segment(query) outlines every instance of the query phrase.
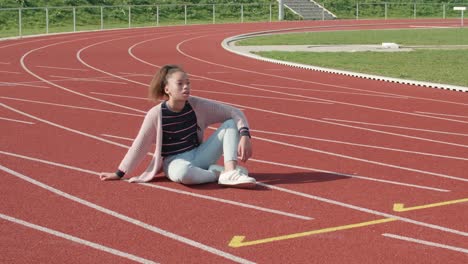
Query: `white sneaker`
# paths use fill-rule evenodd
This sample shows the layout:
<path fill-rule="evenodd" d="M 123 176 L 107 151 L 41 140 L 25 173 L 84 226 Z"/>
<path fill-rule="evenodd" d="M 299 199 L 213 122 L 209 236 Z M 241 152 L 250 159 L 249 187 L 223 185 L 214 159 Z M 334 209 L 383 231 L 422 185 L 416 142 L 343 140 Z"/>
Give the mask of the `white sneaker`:
<path fill-rule="evenodd" d="M 213 172 L 219 177 L 220 174 L 224 172 L 224 167 L 220 165 L 214 164 L 209 166 L 208 170 Z M 243 174 L 248 175 L 249 173 L 247 169 L 247 168 L 240 166 L 235 167 L 243 173 Z"/>
<path fill-rule="evenodd" d="M 229 171 L 227 172 L 222 172 L 220 175 L 218 182 L 221 185 L 232 187 L 241 188 L 251 188 L 255 187 L 256 183 L 256 181 L 254 178 L 250 177 L 245 174 L 238 168 L 239 169 Z"/>

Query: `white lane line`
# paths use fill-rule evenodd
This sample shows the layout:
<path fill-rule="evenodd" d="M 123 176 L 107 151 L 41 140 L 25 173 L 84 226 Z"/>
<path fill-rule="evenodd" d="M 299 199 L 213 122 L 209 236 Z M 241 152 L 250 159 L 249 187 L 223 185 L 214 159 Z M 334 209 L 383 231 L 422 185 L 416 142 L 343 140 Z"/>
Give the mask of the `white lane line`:
<path fill-rule="evenodd" d="M 27 86 L 43 88 L 51 88 L 49 87 L 34 85 L 32 84 L 39 83 L 44 83 L 44 81 L 40 80 L 42 81 L 38 81 L 20 82 L 0 82 L 0 86 L 2 86 L 3 83 L 6 86 Z M 67 77 L 58 76 L 56 77 L 61 79 L 50 79 L 47 81 L 54 82 L 63 82 L 68 80 L 63 78 L 69 78 Z M 103 79 L 111 79 L 114 77 L 96 77 L 92 78 L 83 78 L 86 79 L 98 79 L 96 80 Z M 118 83 L 122 83 L 124 82 L 120 82 Z"/>
<path fill-rule="evenodd" d="M 31 125 L 36 123 L 24 121 L 14 119 L 4 118 L 0 117 L 0 120 L 3 120 L 8 121 L 22 123 Z"/>
<path fill-rule="evenodd" d="M 455 26 L 421 26 L 411 25 L 408 27 L 415 28 L 427 28 L 442 29 L 457 27 Z"/>
<path fill-rule="evenodd" d="M 101 134 L 101 136 L 109 137 L 114 138 L 125 140 L 129 141 L 133 141 L 135 139 L 125 137 L 117 136 L 106 134 Z"/>
<path fill-rule="evenodd" d="M 14 83 L 10 82 L 0 82 L 0 86 L 9 87 L 27 86 L 28 87 L 43 88 L 48 89 L 51 87 L 28 84 L 28 82 L 21 82 Z M 42 83 L 40 82 L 29 82 L 30 83 Z"/>
<path fill-rule="evenodd" d="M 119 72 L 119 74 L 126 75 L 126 77 L 137 76 L 152 77 L 153 77 L 153 74 L 149 74 L 137 73 L 133 73 Z"/>
<path fill-rule="evenodd" d="M 443 131 L 433 130 L 421 129 L 410 127 L 404 127 L 400 126 L 388 125 L 372 123 L 355 121 L 346 120 L 330 118 L 323 118 L 324 120 L 328 120 L 347 123 L 361 124 L 374 126 L 385 127 L 395 128 L 407 130 L 411 130 L 418 131 L 434 133 L 461 136 L 468 136 L 468 134 L 456 133 Z"/>
<path fill-rule="evenodd" d="M 104 80 L 104 79 L 110 77 L 85 77 L 81 78 L 77 77 L 59 76 L 55 75 L 50 75 L 50 77 L 57 78 L 62 78 L 62 79 L 58 81 L 80 81 L 99 82 L 107 83 L 122 84 L 128 84 L 125 82 L 114 81 Z"/>
<path fill-rule="evenodd" d="M 18 75 L 23 73 L 19 72 L 15 72 L 9 71 L 4 71 L 0 70 L 0 73 L 17 74 L 18 74 Z"/>
<path fill-rule="evenodd" d="M 386 233 L 385 233 L 381 235 L 383 236 L 392 238 L 406 241 L 425 245 L 428 246 L 436 247 L 464 253 L 468 254 L 468 249 L 464 248 L 456 247 L 444 244 L 432 242 L 430 241 L 422 240 L 409 237 L 392 234 Z"/>
<path fill-rule="evenodd" d="M 228 253 L 203 244 L 185 237 L 176 234 L 151 225 L 111 210 L 88 201 L 72 195 L 38 181 L 27 176 L 0 165 L 0 169 L 16 177 L 49 191 L 65 198 L 81 204 L 124 221 L 125 221 L 153 232 L 191 246 L 225 258 L 240 263 L 254 263 L 247 260 Z"/>
<path fill-rule="evenodd" d="M 125 79 L 121 79 L 123 80 L 129 80 L 124 78 L 125 77 L 133 77 L 137 76 L 144 77 L 154 77 L 154 74 L 135 73 L 118 72 L 123 76 L 117 76 Z M 191 81 L 195 80 L 199 81 L 204 79 L 195 78 L 192 78 L 190 75 L 190 79 Z M 102 71 L 96 68 L 95 70 L 99 71 L 105 74 L 109 74 L 108 72 Z M 112 75 L 111 73 L 110 75 Z"/>
<path fill-rule="evenodd" d="M 157 263 L 150 260 L 146 259 L 112 248 L 83 239 L 61 232 L 48 228 L 38 225 L 16 218 L 0 213 L 0 218 L 4 220 L 9 221 L 16 224 L 19 224 L 32 229 L 43 232 L 83 245 L 102 251 L 121 257 L 140 263 L 144 263 L 146 264 L 153 263 Z"/>
<path fill-rule="evenodd" d="M 273 99 L 283 101 L 289 101 L 304 102 L 308 103 L 327 104 L 334 104 L 332 103 L 320 101 L 310 100 L 295 99 L 280 97 L 263 96 L 248 94 L 229 93 L 225 92 L 221 92 L 202 90 L 198 90 L 194 89 L 193 92 L 198 93 L 208 93 L 219 94 L 232 95 L 237 97 L 241 97 L 258 98 Z"/>
<path fill-rule="evenodd" d="M 108 96 L 113 97 L 124 98 L 128 98 L 142 100 L 148 100 L 148 98 L 140 97 L 131 96 L 119 95 L 106 93 L 94 92 L 90 92 L 90 94 L 94 94 Z"/>
<path fill-rule="evenodd" d="M 106 110 L 93 108 L 75 106 L 71 105 L 67 105 L 51 103 L 40 101 L 30 100 L 17 98 L 5 97 L 0 97 L 2 99 L 12 100 L 40 104 L 69 108 L 76 109 L 92 111 L 110 113 L 115 114 L 128 115 L 133 116 L 144 117 L 144 115 L 140 114 L 135 114 L 122 112 Z"/>
<path fill-rule="evenodd" d="M 248 160 L 251 161 L 266 164 L 274 165 L 278 166 L 291 168 L 305 170 L 307 171 L 320 172 L 351 178 L 354 178 L 364 180 L 379 182 L 383 183 L 396 185 L 409 187 L 434 191 L 443 192 L 450 192 L 450 190 L 436 188 L 425 186 L 405 183 L 393 181 L 379 179 L 362 176 L 347 174 L 330 171 L 313 168 L 293 165 L 283 163 L 267 161 L 266 160 L 254 159 L 252 158 Z"/>
<path fill-rule="evenodd" d="M 293 68 L 285 69 L 269 68 L 271 69 L 266 68 L 263 70 L 268 71 L 290 71 L 297 70 Z"/>
<path fill-rule="evenodd" d="M 0 64 L 4 65 L 8 65 L 12 63 L 10 62 L 0 62 Z"/>
<path fill-rule="evenodd" d="M 468 118 L 468 116 L 457 115 L 447 114 L 436 113 L 428 112 L 422 112 L 418 111 L 415 113 L 426 114 L 431 115 L 446 116 L 460 118 Z"/>
<path fill-rule="evenodd" d="M 400 99 L 408 99 L 408 97 L 396 95 L 379 94 L 374 92 L 370 91 L 367 93 L 346 92 L 337 91 L 323 90 L 315 89 L 301 88 L 285 86 L 268 85 L 258 84 L 252 84 L 250 85 L 257 86 L 273 88 L 279 88 L 282 90 L 289 90 L 310 91 L 317 92 L 330 93 L 347 94 L 356 95 L 371 96 L 378 97 L 382 97 Z"/>
<path fill-rule="evenodd" d="M 348 142 L 319 138 L 289 134 L 274 132 L 260 130 L 250 129 L 250 131 L 255 132 L 276 135 L 283 136 L 293 138 L 297 138 L 317 141 L 328 142 L 339 144 L 348 145 L 367 148 L 379 149 L 389 151 L 393 151 L 397 152 L 414 154 L 419 155 L 429 156 L 441 158 L 453 159 L 460 160 L 464 160 L 468 161 L 468 158 L 459 157 L 442 155 L 431 153 L 412 151 L 402 149 L 390 148 L 372 145 L 360 144 Z"/>
<path fill-rule="evenodd" d="M 324 154 L 341 158 L 348 159 L 381 166 L 386 167 L 413 172 L 420 173 L 424 175 L 429 175 L 437 177 L 445 178 L 453 180 L 462 181 L 468 182 L 468 178 L 463 178 L 444 174 L 416 169 L 391 164 L 387 163 L 359 158 L 352 156 L 334 153 L 333 152 L 325 151 L 320 150 L 296 145 L 260 137 L 254 135 L 254 139 L 281 145 L 313 152 Z"/>
<path fill-rule="evenodd" d="M 258 184 L 269 188 L 275 190 L 288 193 L 302 197 L 308 198 L 313 200 L 317 200 L 325 203 L 332 204 L 351 209 L 375 215 L 382 216 L 388 218 L 394 218 L 404 222 L 437 230 L 463 236 L 468 236 L 467 232 L 457 230 L 424 222 L 413 220 L 408 218 L 390 214 L 374 210 L 358 206 L 330 199 L 308 194 L 280 187 L 259 182 Z"/>
<path fill-rule="evenodd" d="M 146 183 L 138 183 L 136 184 L 171 192 L 184 195 L 195 197 L 202 199 L 223 203 L 264 212 L 269 213 L 295 218 L 303 220 L 313 220 L 313 218 L 311 217 L 294 214 L 286 212 L 253 205 L 225 199 L 199 194 L 172 188 L 157 185 Z M 2 154 L 32 161 L 46 164 L 58 167 L 64 168 L 81 172 L 97 176 L 99 176 L 99 173 L 94 171 L 89 170 L 63 164 L 44 160 L 26 156 L 4 151 L 0 151 L 0 154 Z"/>
<path fill-rule="evenodd" d="M 73 68 L 57 67 L 49 66 L 45 66 L 37 65 L 39 66 L 34 66 L 40 68 L 56 69 L 63 70 L 77 71 L 81 71 L 85 72 L 90 70 L 86 69 L 81 69 Z"/>

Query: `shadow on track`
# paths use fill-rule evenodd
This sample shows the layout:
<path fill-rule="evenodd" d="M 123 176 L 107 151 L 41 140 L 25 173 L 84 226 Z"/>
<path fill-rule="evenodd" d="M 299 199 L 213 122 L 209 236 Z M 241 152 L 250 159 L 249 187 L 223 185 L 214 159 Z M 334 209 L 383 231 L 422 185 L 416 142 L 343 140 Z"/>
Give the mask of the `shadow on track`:
<path fill-rule="evenodd" d="M 293 173 L 251 173 L 251 176 L 255 178 L 263 183 L 271 185 L 282 184 L 290 184 L 311 183 L 315 183 L 331 181 L 350 179 L 351 177 L 341 175 L 337 174 L 322 172 L 297 172 Z"/>
<path fill-rule="evenodd" d="M 306 172 L 284 173 L 255 173 L 253 172 L 248 175 L 255 178 L 259 182 L 271 185 L 284 184 L 293 184 L 312 183 L 316 183 L 332 181 L 341 180 L 351 179 L 352 177 L 345 176 L 337 174 L 321 172 Z M 194 185 L 186 186 L 192 189 L 203 190 L 215 190 L 219 189 L 228 188 L 220 185 L 216 183 L 210 183 L 206 184 Z M 156 184 L 160 182 L 171 182 L 166 177 L 162 176 L 161 177 L 157 177 L 151 182 Z M 271 190 L 265 186 L 257 185 L 255 188 L 246 190 L 255 190 L 259 191 L 266 190 Z"/>

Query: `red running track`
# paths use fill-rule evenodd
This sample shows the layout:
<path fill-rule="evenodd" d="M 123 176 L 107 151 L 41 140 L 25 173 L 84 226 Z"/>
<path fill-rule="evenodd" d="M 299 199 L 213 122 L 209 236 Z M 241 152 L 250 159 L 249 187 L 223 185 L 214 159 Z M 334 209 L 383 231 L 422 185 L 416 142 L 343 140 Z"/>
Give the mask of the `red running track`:
<path fill-rule="evenodd" d="M 0 110 L 1 136 L 0 263 L 124 263 L 129 262 L 196 263 L 465 263 L 468 259 L 468 150 L 468 98 L 466 93 L 361 79 L 282 66 L 238 56 L 223 49 L 220 42 L 230 36 L 267 30 L 306 31 L 405 28 L 427 26 L 456 26 L 457 22 L 451 20 L 339 21 L 319 21 L 163 27 L 47 36 L 0 42 Z M 97 173 L 115 169 L 138 130 L 144 114 L 152 105 L 145 97 L 147 85 L 158 67 L 167 63 L 181 64 L 190 73 L 194 95 L 234 104 L 245 111 L 253 130 L 254 156 L 246 165 L 260 184 L 255 190 L 227 189 L 214 184 L 186 186 L 170 182 L 162 175 L 149 184 L 130 184 L 126 182 L 100 182 Z M 147 165 L 145 161 L 134 174 L 139 173 Z"/>

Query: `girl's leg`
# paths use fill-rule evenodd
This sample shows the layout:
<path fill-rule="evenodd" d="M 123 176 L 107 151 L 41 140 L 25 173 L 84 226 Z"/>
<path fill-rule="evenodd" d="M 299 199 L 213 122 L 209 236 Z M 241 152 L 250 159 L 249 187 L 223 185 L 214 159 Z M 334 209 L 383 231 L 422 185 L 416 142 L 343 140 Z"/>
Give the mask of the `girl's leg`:
<path fill-rule="evenodd" d="M 204 142 L 197 148 L 191 151 L 179 154 L 164 161 L 164 170 L 168 178 L 175 182 L 179 182 L 185 184 L 198 184 L 217 181 L 219 174 L 212 171 L 208 171 L 209 166 L 216 163 L 224 152 L 224 160 L 227 170 L 235 169 L 237 164 L 237 148 L 239 140 L 239 134 L 234 121 L 231 119 L 226 121 Z M 230 169 L 226 166 L 234 166 Z"/>
<path fill-rule="evenodd" d="M 212 171 L 205 170 L 193 165 L 192 160 L 195 155 L 195 149 L 186 153 L 184 153 L 171 157 L 164 161 L 164 171 L 166 175 L 170 180 L 181 183 L 187 185 L 199 184 L 217 181 L 218 177 Z"/>
<path fill-rule="evenodd" d="M 239 133 L 235 123 L 231 118 L 222 124 L 210 137 L 197 148 L 195 159 L 193 161 L 194 165 L 207 170 L 209 166 L 217 163 L 222 154 L 224 154 L 224 161 L 225 165 L 234 163 L 234 167 L 231 169 L 235 169 L 235 165 L 237 165 L 237 151 L 239 140 Z"/>

